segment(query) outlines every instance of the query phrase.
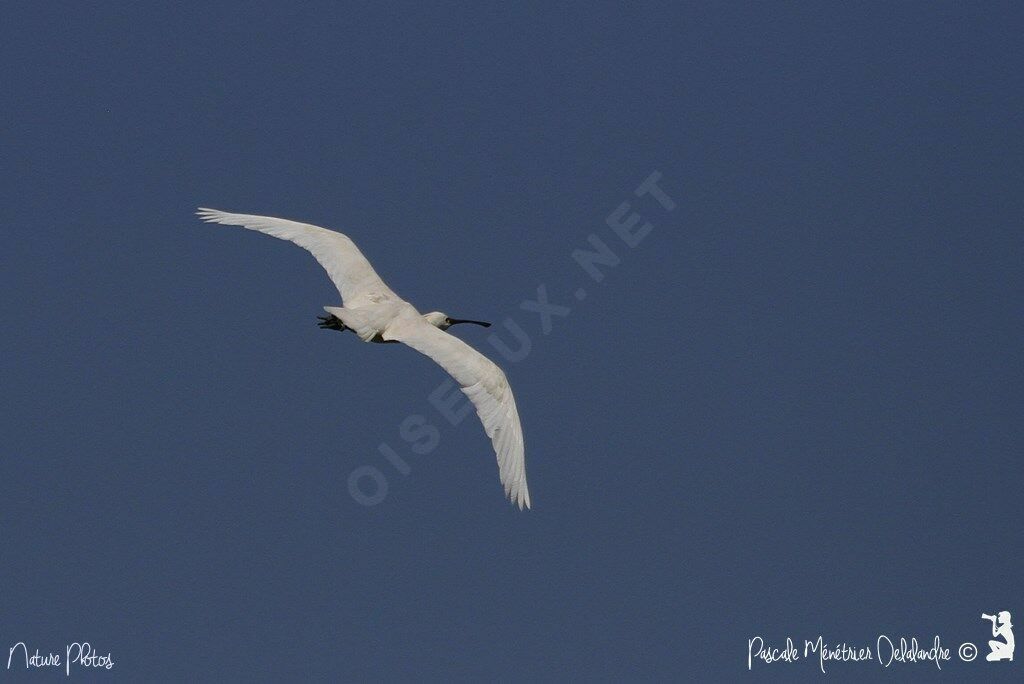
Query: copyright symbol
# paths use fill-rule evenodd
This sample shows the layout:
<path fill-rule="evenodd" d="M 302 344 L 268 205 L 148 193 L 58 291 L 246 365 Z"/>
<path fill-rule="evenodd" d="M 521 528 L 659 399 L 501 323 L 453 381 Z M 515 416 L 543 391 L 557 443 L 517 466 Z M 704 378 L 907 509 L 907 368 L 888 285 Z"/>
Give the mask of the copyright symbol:
<path fill-rule="evenodd" d="M 964 642 L 959 648 L 959 657 L 966 662 L 971 662 L 978 656 L 977 648 L 972 642 Z"/>

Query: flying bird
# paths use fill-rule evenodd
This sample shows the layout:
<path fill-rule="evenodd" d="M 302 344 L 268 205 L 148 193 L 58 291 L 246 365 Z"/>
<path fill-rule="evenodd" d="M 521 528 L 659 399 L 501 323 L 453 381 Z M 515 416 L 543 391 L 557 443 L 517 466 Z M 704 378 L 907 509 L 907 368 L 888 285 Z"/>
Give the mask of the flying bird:
<path fill-rule="evenodd" d="M 309 251 L 324 269 L 339 291 L 344 306 L 324 306 L 327 315 L 319 318 L 321 328 L 353 332 L 365 342 L 403 343 L 432 359 L 451 375 L 473 403 L 496 453 L 500 479 L 507 497 L 521 509 L 531 507 L 526 479 L 523 435 L 514 397 L 505 375 L 496 364 L 461 340 L 445 332 L 451 326 L 463 323 L 490 326 L 487 322 L 452 318 L 439 311 L 421 314 L 386 285 L 351 239 L 344 234 L 313 225 L 273 217 L 231 213 L 200 207 L 196 214 L 205 222 L 239 226 L 290 241 Z"/>

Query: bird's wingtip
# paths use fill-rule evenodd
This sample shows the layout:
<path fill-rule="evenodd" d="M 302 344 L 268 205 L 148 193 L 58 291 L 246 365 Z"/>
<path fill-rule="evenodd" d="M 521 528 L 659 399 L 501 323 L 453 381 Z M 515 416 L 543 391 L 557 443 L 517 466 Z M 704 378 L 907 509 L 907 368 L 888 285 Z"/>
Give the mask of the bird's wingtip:
<path fill-rule="evenodd" d="M 215 209 L 203 207 L 198 207 L 195 214 L 205 221 L 208 222 L 214 222 L 224 213 Z"/>
<path fill-rule="evenodd" d="M 531 502 L 528 490 L 524 488 L 508 498 L 516 505 L 521 512 L 525 507 L 526 511 L 531 509 Z"/>

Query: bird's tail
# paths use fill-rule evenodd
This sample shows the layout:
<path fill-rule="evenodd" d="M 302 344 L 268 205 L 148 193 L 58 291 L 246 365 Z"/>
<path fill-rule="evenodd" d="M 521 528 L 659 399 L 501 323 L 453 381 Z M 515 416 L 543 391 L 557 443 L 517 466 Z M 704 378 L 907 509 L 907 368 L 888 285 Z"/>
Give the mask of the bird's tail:
<path fill-rule="evenodd" d="M 365 342 L 370 342 L 379 332 L 370 326 L 363 312 L 342 307 L 324 306 L 324 310 L 341 320 L 344 325 L 354 331 Z"/>

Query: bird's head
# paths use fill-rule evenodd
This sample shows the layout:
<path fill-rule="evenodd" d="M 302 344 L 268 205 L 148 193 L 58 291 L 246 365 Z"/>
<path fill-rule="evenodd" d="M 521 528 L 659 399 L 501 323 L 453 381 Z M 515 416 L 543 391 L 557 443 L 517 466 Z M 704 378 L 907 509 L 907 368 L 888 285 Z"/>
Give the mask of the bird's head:
<path fill-rule="evenodd" d="M 435 311 L 423 315 L 423 318 L 430 324 L 442 330 L 446 330 L 451 326 L 462 323 L 469 323 L 486 327 L 492 325 L 488 322 L 472 320 L 451 318 L 442 312 Z"/>

